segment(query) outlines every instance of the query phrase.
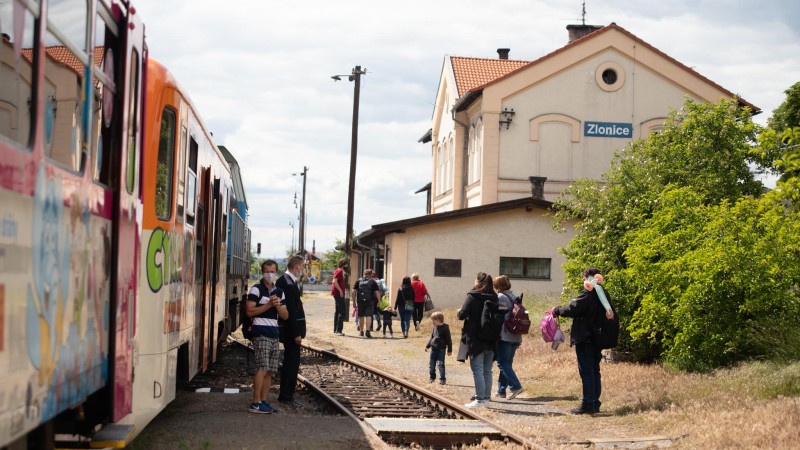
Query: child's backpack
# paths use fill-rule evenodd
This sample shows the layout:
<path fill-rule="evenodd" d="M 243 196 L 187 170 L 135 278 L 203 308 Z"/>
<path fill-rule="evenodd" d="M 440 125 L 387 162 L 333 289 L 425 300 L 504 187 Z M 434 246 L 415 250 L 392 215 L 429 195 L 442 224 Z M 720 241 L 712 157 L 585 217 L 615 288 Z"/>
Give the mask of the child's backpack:
<path fill-rule="evenodd" d="M 540 328 L 543 338 L 545 342 L 549 343 L 553 342 L 554 339 L 559 328 L 558 319 L 552 315 L 552 310 L 548 310 L 540 322 Z"/>
<path fill-rule="evenodd" d="M 512 307 L 511 316 L 506 320 L 504 325 L 508 331 L 514 334 L 528 334 L 530 329 L 531 323 L 528 313 L 523 304 L 523 294 L 520 295 L 515 301 Z"/>
<path fill-rule="evenodd" d="M 240 308 L 239 312 L 241 319 L 241 325 L 243 337 L 248 340 L 251 340 L 253 336 L 252 333 L 252 317 L 248 316 L 246 308 L 247 299 L 240 302 Z"/>
<path fill-rule="evenodd" d="M 480 326 L 478 332 L 478 337 L 483 340 L 488 341 L 494 341 L 500 339 L 501 330 L 505 320 L 507 309 L 500 307 L 499 303 L 495 300 L 485 300 L 482 309 Z"/>

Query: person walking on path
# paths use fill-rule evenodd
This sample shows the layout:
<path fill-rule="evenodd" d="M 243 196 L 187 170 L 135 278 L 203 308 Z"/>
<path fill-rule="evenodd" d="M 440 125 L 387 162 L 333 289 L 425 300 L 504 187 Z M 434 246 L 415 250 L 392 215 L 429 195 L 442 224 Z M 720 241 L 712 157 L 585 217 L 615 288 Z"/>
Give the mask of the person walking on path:
<path fill-rule="evenodd" d="M 499 370 L 497 396 L 501 398 L 512 399 L 521 393 L 523 389 L 512 366 L 516 350 L 522 344 L 522 335 L 509 332 L 504 325 L 501 331 L 500 339 L 497 346 L 497 353 L 496 357 Z M 493 284 L 498 296 L 498 300 L 501 309 L 507 309 L 505 320 L 510 319 L 513 312 L 513 306 L 518 297 L 511 291 L 511 283 L 506 275 L 500 275 L 494 279 Z"/>
<path fill-rule="evenodd" d="M 283 325 L 281 332 L 284 349 L 284 356 L 281 371 L 280 391 L 278 401 L 293 407 L 298 407 L 302 406 L 294 397 L 299 369 L 301 344 L 306 335 L 305 315 L 298 285 L 298 279 L 303 275 L 303 258 L 295 255 L 290 257 L 287 261 L 287 272 L 276 281 L 276 285 L 284 291 L 285 302 L 289 317 L 282 321 Z"/>
<path fill-rule="evenodd" d="M 411 277 L 411 285 L 415 293 L 414 300 L 414 314 L 413 318 L 414 322 L 415 330 L 419 332 L 419 327 L 423 317 L 425 296 L 430 295 L 424 283 L 420 281 L 418 273 L 413 273 Z"/>
<path fill-rule="evenodd" d="M 372 279 L 373 270 L 367 268 L 363 273 L 363 277 L 356 282 L 354 286 L 357 296 L 357 304 L 359 328 L 361 336 L 366 336 L 366 338 L 371 338 L 372 321 L 376 307 L 380 299 L 380 289 L 376 281 Z"/>
<path fill-rule="evenodd" d="M 345 281 L 345 272 L 349 270 L 349 258 L 343 258 L 339 260 L 337 269 L 334 271 L 331 292 L 335 302 L 335 309 L 333 325 L 333 333 L 338 336 L 343 336 L 343 324 L 346 318 L 347 312 Z"/>
<path fill-rule="evenodd" d="M 398 289 L 394 309 L 400 314 L 401 329 L 404 338 L 408 338 L 408 332 L 410 327 L 411 317 L 414 312 L 414 306 L 415 292 L 411 284 L 412 283 L 411 278 L 407 276 L 403 278 L 401 287 Z"/>
<path fill-rule="evenodd" d="M 483 339 L 479 335 L 483 310 L 485 302 L 494 302 L 499 309 L 498 300 L 493 288 L 492 277 L 484 272 L 479 272 L 476 277 L 474 287 L 468 292 L 464 303 L 457 313 L 457 318 L 464 321 L 462 332 L 462 338 L 467 348 L 467 356 L 473 376 L 475 387 L 475 399 L 464 405 L 469 408 L 484 407 L 490 402 L 492 387 L 492 368 L 498 336 L 496 339 L 490 340 Z"/>
<path fill-rule="evenodd" d="M 430 338 L 425 348 L 425 351 L 431 350 L 429 364 L 430 383 L 433 383 L 436 378 L 436 368 L 438 365 L 440 377 L 440 384 L 446 385 L 445 350 L 448 356 L 452 355 L 452 341 L 449 326 L 444 321 L 444 317 L 443 313 L 436 311 L 431 314 L 432 329 Z"/>
<path fill-rule="evenodd" d="M 251 413 L 269 414 L 275 411 L 268 402 L 273 374 L 278 371 L 280 354 L 279 349 L 279 341 L 280 331 L 278 323 L 279 318 L 286 320 L 288 316 L 288 311 L 284 303 L 284 292 L 273 283 L 278 279 L 277 264 L 274 260 L 267 260 L 262 263 L 262 270 L 263 278 L 251 288 L 247 296 L 246 311 L 247 315 L 252 318 L 252 332 L 253 336 L 251 340 L 254 352 L 256 369 L 253 382 L 253 402 L 248 406 Z"/>
<path fill-rule="evenodd" d="M 580 406 L 570 411 L 574 414 L 594 414 L 599 412 L 601 404 L 599 399 L 602 391 L 601 383 L 600 362 L 602 357 L 600 348 L 592 342 L 592 329 L 602 320 L 604 315 L 610 319 L 613 318 L 613 311 L 606 312 L 597 293 L 597 290 L 584 288 L 575 299 L 565 306 L 557 306 L 553 308 L 552 313 L 554 317 L 569 317 L 573 319 L 570 335 L 570 345 L 575 347 L 579 373 L 582 383 L 582 402 Z M 597 279 L 602 280 L 599 269 L 590 267 L 583 271 L 583 277 L 585 284 Z M 610 296 L 606 290 L 606 295 L 610 301 Z"/>

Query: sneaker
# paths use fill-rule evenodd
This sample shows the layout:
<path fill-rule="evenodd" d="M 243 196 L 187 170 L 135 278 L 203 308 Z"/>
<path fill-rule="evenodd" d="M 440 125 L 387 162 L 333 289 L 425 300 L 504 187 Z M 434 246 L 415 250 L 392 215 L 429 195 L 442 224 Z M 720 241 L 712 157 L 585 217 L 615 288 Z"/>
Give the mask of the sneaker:
<path fill-rule="evenodd" d="M 515 390 L 510 388 L 507 394 L 506 399 L 513 399 L 518 395 L 524 391 L 524 388 L 520 387 L 520 389 Z"/>
<path fill-rule="evenodd" d="M 335 332 L 337 333 L 333 333 L 337 336 L 342 336 L 346 335 L 342 332 Z"/>
<path fill-rule="evenodd" d="M 390 338 L 394 339 L 393 338 L 393 333 L 390 333 Z"/>
<path fill-rule="evenodd" d="M 365 334 L 366 338 L 372 338 L 371 332 L 368 329 Z"/>
<path fill-rule="evenodd" d="M 415 331 L 419 331 L 420 326 L 417 322 L 417 324 L 415 324 Z"/>
<path fill-rule="evenodd" d="M 472 409 L 482 407 L 486 407 L 488 402 L 487 400 L 478 400 L 476 399 L 464 405 L 467 409 L 468 408 Z"/>
<path fill-rule="evenodd" d="M 291 399 L 293 400 L 279 400 L 279 402 L 286 405 L 291 407 L 298 408 L 302 407 L 303 405 L 302 403 L 297 401 L 298 400 Z"/>
<path fill-rule="evenodd" d="M 433 383 L 435 382 L 435 378 L 431 378 L 429 381 L 429 383 Z"/>
<path fill-rule="evenodd" d="M 263 401 L 262 400 L 261 405 L 266 407 L 268 409 L 273 413 L 278 413 L 278 410 L 273 407 L 267 401 Z"/>
<path fill-rule="evenodd" d="M 441 379 L 439 383 L 439 384 L 444 385 L 446 384 L 446 379 Z"/>
<path fill-rule="evenodd" d="M 505 391 L 499 391 L 495 393 L 495 396 L 498 398 L 506 398 L 507 394 L 507 392 Z"/>
<path fill-rule="evenodd" d="M 251 403 L 249 406 L 248 410 L 250 413 L 263 414 L 269 414 L 273 412 L 272 408 L 268 408 L 263 402 L 258 402 L 260 403 Z"/>
<path fill-rule="evenodd" d="M 578 415 L 591 415 L 599 412 L 599 409 L 592 409 L 586 408 L 582 406 L 578 406 L 580 407 L 575 408 L 570 411 L 571 414 Z"/>
<path fill-rule="evenodd" d="M 403 337 L 407 339 L 408 337 L 408 332 L 404 332 L 403 335 Z"/>
<path fill-rule="evenodd" d="M 366 335 L 365 334 L 362 330 L 362 332 L 360 332 L 360 336 L 362 337 Z"/>
<path fill-rule="evenodd" d="M 375 331 L 380 331 L 382 328 L 380 324 L 377 326 L 377 330 Z"/>

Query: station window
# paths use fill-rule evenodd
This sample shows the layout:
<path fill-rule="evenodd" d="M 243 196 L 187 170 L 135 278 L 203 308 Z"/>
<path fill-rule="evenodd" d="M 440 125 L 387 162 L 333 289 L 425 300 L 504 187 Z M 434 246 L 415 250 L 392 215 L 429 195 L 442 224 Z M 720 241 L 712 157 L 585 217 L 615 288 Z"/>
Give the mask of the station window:
<path fill-rule="evenodd" d="M 536 258 L 514 257 L 500 257 L 499 273 L 507 275 L 510 278 L 525 279 L 550 280 L 551 258 Z"/>
<path fill-rule="evenodd" d="M 434 266 L 434 277 L 461 277 L 461 259 L 442 259 L 436 258 Z"/>
<path fill-rule="evenodd" d="M 165 108 L 162 113 L 158 153 L 155 196 L 156 214 L 159 219 L 167 220 L 171 217 L 174 174 L 175 136 L 176 128 L 176 116 L 175 111 L 169 108 Z"/>
<path fill-rule="evenodd" d="M 608 61 L 600 64 L 595 71 L 595 77 L 597 85 L 603 90 L 607 92 L 615 92 L 623 87 L 625 80 L 625 74 L 624 69 L 619 63 Z"/>

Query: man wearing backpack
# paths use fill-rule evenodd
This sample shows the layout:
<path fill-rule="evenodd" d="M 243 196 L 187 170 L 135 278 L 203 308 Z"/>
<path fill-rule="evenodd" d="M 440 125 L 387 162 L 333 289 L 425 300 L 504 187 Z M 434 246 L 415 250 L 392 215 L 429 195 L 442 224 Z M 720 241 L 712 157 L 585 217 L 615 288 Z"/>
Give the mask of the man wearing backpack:
<path fill-rule="evenodd" d="M 279 348 L 279 339 L 280 333 L 278 319 L 288 319 L 288 314 L 283 291 L 274 284 L 278 277 L 276 262 L 268 259 L 261 264 L 263 277 L 248 293 L 246 304 L 246 315 L 252 319 L 251 340 L 255 356 L 256 370 L 253 383 L 253 401 L 248 408 L 251 413 L 269 414 L 275 411 L 267 401 L 272 382 L 272 375 L 278 371 L 280 353 Z"/>
<path fill-rule="evenodd" d="M 582 383 L 582 402 L 580 406 L 572 410 L 572 414 L 594 414 L 599 412 L 601 403 L 599 399 L 602 391 L 600 370 L 601 348 L 592 341 L 593 329 L 599 324 L 607 314 L 599 298 L 596 290 L 584 288 L 575 299 L 565 306 L 554 307 L 552 311 L 553 316 L 571 317 L 573 321 L 570 333 L 570 346 L 575 346 L 579 373 Z M 590 267 L 583 271 L 583 281 L 593 280 L 600 271 L 594 267 Z"/>
<path fill-rule="evenodd" d="M 361 336 L 366 336 L 366 338 L 371 338 L 372 319 L 377 305 L 381 299 L 380 288 L 375 280 L 372 279 L 373 270 L 367 268 L 363 273 L 363 277 L 355 283 L 354 288 L 357 294 L 357 305 L 359 326 Z"/>
<path fill-rule="evenodd" d="M 492 387 L 492 367 L 494 359 L 496 345 L 499 338 L 506 310 L 499 308 L 498 298 L 494 291 L 491 276 L 485 273 L 481 272 L 476 275 L 475 285 L 468 293 L 464 303 L 457 313 L 457 319 L 464 320 L 461 345 L 465 345 L 475 385 L 475 399 L 464 405 L 468 408 L 485 407 L 490 402 Z"/>

